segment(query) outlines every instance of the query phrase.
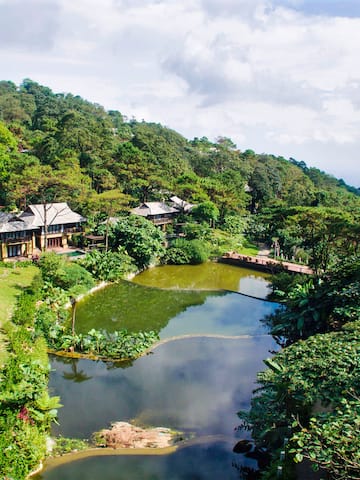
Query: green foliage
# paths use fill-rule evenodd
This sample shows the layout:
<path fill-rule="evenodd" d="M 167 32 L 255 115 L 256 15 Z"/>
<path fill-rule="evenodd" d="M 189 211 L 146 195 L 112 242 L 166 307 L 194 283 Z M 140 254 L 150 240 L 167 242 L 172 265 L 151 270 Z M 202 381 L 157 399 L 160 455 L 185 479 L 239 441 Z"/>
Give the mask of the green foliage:
<path fill-rule="evenodd" d="M 46 437 L 49 433 L 51 422 L 55 420 L 57 415 L 57 409 L 60 405 L 58 397 L 49 397 L 47 390 L 49 367 L 46 352 L 46 344 L 42 338 L 34 339 L 31 329 L 22 326 L 14 327 L 8 323 L 7 328 L 9 355 L 6 363 L 0 374 L 1 389 L 0 398 L 0 446 L 2 454 L 0 458 L 0 470 L 4 478 L 24 479 L 39 463 L 44 458 L 46 451 Z M 18 323 L 25 324 L 30 323 L 26 320 Z"/>
<path fill-rule="evenodd" d="M 196 239 L 204 241 L 209 240 L 211 236 L 211 231 L 209 225 L 206 223 L 197 223 L 187 222 L 182 228 L 182 232 L 183 232 L 187 240 L 191 240 Z"/>
<path fill-rule="evenodd" d="M 105 252 L 101 252 L 97 250 L 94 250 L 88 253 L 84 258 L 79 261 L 80 264 L 89 271 L 94 278 L 104 281 L 115 281 L 124 277 L 124 275 L 135 272 L 136 268 L 131 258 L 125 252 L 123 248 L 119 247 L 118 251 L 112 252 L 111 251 Z"/>
<path fill-rule="evenodd" d="M 164 259 L 165 263 L 172 264 L 199 264 L 203 263 L 208 260 L 210 251 L 206 243 L 196 239 L 190 240 L 180 238 L 175 240 L 167 250 Z"/>
<path fill-rule="evenodd" d="M 24 291 L 26 292 L 22 292 L 18 298 L 17 307 L 12 317 L 12 322 L 18 325 L 22 325 L 31 326 L 33 323 L 34 316 L 36 310 L 35 303 L 37 296 L 32 293 Z"/>
<path fill-rule="evenodd" d="M 360 256 L 351 256 L 342 259 L 340 263 L 330 269 L 317 282 L 310 278 L 294 285 L 294 282 L 282 282 L 281 286 L 285 291 L 276 290 L 277 299 L 283 298 L 284 307 L 265 319 L 271 329 L 271 333 L 280 339 L 285 338 L 285 343 L 292 343 L 301 338 L 306 338 L 316 333 L 322 333 L 336 329 L 345 323 L 360 318 Z"/>
<path fill-rule="evenodd" d="M 47 252 L 42 254 L 38 263 L 43 278 L 47 285 L 69 291 L 70 294 L 74 294 L 83 292 L 93 287 L 95 283 L 90 273 L 86 269 L 76 262 L 72 262 L 53 252 Z"/>
<path fill-rule="evenodd" d="M 192 209 L 191 214 L 194 219 L 200 222 L 207 222 L 211 226 L 213 226 L 217 220 L 219 216 L 219 210 L 214 203 L 210 201 L 206 201 L 199 204 Z"/>
<path fill-rule="evenodd" d="M 43 279 L 46 281 L 50 280 L 58 275 L 58 272 L 63 268 L 65 260 L 62 256 L 58 255 L 54 252 L 47 252 L 40 256 L 39 260 L 38 265 L 42 274 Z"/>
<path fill-rule="evenodd" d="M 121 217 L 113 227 L 110 234 L 110 240 L 112 247 L 116 249 L 120 246 L 124 248 L 127 253 L 133 258 L 137 267 L 142 268 L 148 266 L 158 258 L 162 257 L 165 251 L 164 244 L 165 238 L 163 232 L 147 220 L 140 216 L 132 215 L 128 217 Z"/>
<path fill-rule="evenodd" d="M 68 290 L 72 293 L 74 292 L 74 287 L 81 287 L 82 291 L 91 289 L 95 284 L 95 283 L 90 273 L 85 270 L 82 266 L 75 262 L 68 262 L 64 264 L 64 269 L 56 280 L 56 286 Z"/>
<path fill-rule="evenodd" d="M 87 334 L 71 334 L 66 332 L 65 328 L 58 327 L 57 329 L 53 328 L 50 333 L 47 339 L 50 347 L 58 351 L 65 350 L 80 353 L 98 358 L 118 360 L 131 359 L 137 358 L 146 350 L 154 344 L 159 338 L 158 334 L 154 331 L 142 332 L 127 332 L 126 330 L 116 331 L 112 333 L 107 333 L 99 330 L 91 329 Z"/>
<path fill-rule="evenodd" d="M 59 456 L 76 451 L 84 450 L 89 448 L 89 441 L 75 438 L 68 438 L 60 436 L 56 438 L 55 445 L 50 453 L 54 456 Z"/>
<path fill-rule="evenodd" d="M 294 417 L 307 428 L 310 416 L 315 415 L 313 410 L 315 404 L 334 407 L 341 404 L 344 398 L 352 399 L 349 392 L 359 391 L 360 385 L 360 352 L 359 323 L 343 331 L 314 336 L 305 341 L 300 341 L 278 353 L 274 358 L 266 361 L 267 370 L 259 374 L 258 379 L 260 386 L 257 395 L 253 398 L 250 415 L 240 411 L 240 416 L 250 423 L 253 435 L 258 445 L 273 449 L 282 446 L 285 437 L 290 437 Z M 336 449 L 336 442 L 334 438 L 333 448 Z"/>
<path fill-rule="evenodd" d="M 298 430 L 291 438 L 292 447 L 289 452 L 293 454 L 296 462 L 300 462 L 305 458 L 309 459 L 313 464 L 316 470 L 320 467 L 327 471 L 333 480 L 358 480 L 360 469 L 360 398 L 353 395 L 353 397 L 341 399 L 338 405 L 333 411 L 319 414 L 315 417 L 311 417 L 309 424 L 306 428 L 300 425 L 298 421 L 293 422 L 293 428 Z"/>
<path fill-rule="evenodd" d="M 360 418 L 358 393 L 360 389 L 360 311 L 359 255 L 346 258 L 337 266 L 331 269 L 317 282 L 308 279 L 301 284 L 290 285 L 283 291 L 285 308 L 271 319 L 272 331 L 283 338 L 283 343 L 293 343 L 265 362 L 268 369 L 258 375 L 260 387 L 253 399 L 250 412 L 238 412 L 251 430 L 258 446 L 268 448 L 273 452 L 282 447 L 285 437 L 290 438 L 289 452 L 297 463 L 307 457 L 317 468 L 321 467 L 335 480 L 358 479 L 359 463 L 359 447 L 358 443 Z M 285 278 L 278 283 L 286 286 Z M 319 331 L 328 333 L 313 334 Z M 301 336 L 307 340 L 298 340 Z M 346 323 L 349 318 L 354 321 Z"/>
<path fill-rule="evenodd" d="M 302 285 L 308 282 L 308 277 L 304 275 L 300 274 L 290 274 L 286 272 L 281 272 L 277 274 L 270 277 L 272 292 L 270 295 L 271 300 L 278 302 L 282 302 L 286 299 L 285 294 L 293 289 L 297 285 Z"/>
<path fill-rule="evenodd" d="M 240 235 L 244 233 L 249 220 L 248 217 L 242 217 L 238 215 L 227 215 L 224 220 L 223 229 L 227 232 L 233 235 Z"/>

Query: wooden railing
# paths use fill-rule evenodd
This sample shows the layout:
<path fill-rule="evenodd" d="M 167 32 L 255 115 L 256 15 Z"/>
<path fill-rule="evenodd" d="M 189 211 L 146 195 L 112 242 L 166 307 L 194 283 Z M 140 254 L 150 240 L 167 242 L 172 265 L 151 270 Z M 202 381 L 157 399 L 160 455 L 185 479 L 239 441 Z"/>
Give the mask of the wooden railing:
<path fill-rule="evenodd" d="M 19 238 L 13 237 L 4 239 L 0 239 L 0 243 L 11 244 L 19 244 L 31 241 L 33 237 L 29 236 L 24 236 Z"/>
<path fill-rule="evenodd" d="M 79 233 L 83 232 L 83 228 L 81 226 L 79 227 L 65 227 L 64 229 L 64 233 L 68 233 L 66 234 L 73 233 Z"/>

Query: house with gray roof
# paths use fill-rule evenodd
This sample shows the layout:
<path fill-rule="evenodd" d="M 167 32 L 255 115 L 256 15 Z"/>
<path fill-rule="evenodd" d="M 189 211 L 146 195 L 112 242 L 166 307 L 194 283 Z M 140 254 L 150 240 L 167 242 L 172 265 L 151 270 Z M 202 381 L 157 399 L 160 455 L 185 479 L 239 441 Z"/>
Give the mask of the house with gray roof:
<path fill-rule="evenodd" d="M 13 257 L 31 257 L 36 249 L 42 250 L 57 248 L 66 248 L 71 237 L 75 234 L 83 231 L 82 224 L 87 220 L 77 213 L 72 211 L 66 202 L 58 203 L 39 204 L 29 205 L 23 212 L 18 215 L 3 213 L 0 214 L 0 260 Z"/>
<path fill-rule="evenodd" d="M 175 216 L 179 214 L 179 210 L 162 202 L 145 202 L 138 207 L 131 210 L 131 213 L 137 215 L 141 216 L 152 222 L 155 225 L 165 229 L 167 224 L 173 223 Z"/>
<path fill-rule="evenodd" d="M 34 232 L 36 229 L 15 215 L 10 213 L 0 213 L 0 259 L 3 260 L 7 258 L 24 256 L 23 257 L 31 256 L 35 246 Z"/>
<path fill-rule="evenodd" d="M 195 204 L 192 204 L 184 200 L 183 200 L 177 196 L 173 195 L 170 199 L 174 207 L 181 211 L 181 212 L 188 213 L 195 207 Z"/>

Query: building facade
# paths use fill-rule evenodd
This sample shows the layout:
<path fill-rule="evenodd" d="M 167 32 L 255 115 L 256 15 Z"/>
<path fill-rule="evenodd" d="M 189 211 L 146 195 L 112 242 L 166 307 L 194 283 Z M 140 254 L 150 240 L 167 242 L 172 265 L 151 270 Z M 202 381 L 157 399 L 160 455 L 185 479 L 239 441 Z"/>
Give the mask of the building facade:
<path fill-rule="evenodd" d="M 37 251 L 43 251 L 47 249 L 66 248 L 71 237 L 75 234 L 79 234 L 83 232 L 82 224 L 87 220 L 77 213 L 72 211 L 66 202 L 54 203 L 29 205 L 20 215 L 0 213 L 0 260 L 4 260 L 15 257 L 25 257 L 29 258 Z"/>

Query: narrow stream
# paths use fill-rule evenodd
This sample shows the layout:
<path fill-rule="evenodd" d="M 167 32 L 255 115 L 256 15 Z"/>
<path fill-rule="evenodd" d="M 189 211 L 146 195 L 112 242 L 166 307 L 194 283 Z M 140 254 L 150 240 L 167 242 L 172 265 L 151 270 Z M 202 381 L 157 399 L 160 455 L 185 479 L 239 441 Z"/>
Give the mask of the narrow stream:
<path fill-rule="evenodd" d="M 167 455 L 136 455 L 93 457 L 64 464 L 53 469 L 49 467 L 36 478 L 46 480 L 85 479 L 122 480 L 143 479 L 147 480 L 184 479 L 239 479 L 241 469 L 245 467 L 257 468 L 255 460 L 231 451 L 239 436 L 235 428 L 239 422 L 236 411 L 248 408 L 258 371 L 263 369 L 263 361 L 275 347 L 273 339 L 267 335 L 259 319 L 276 308 L 275 304 L 229 292 L 164 290 L 124 282 L 107 288 L 89 297 L 78 307 L 77 328 L 94 327 L 108 330 L 116 328 L 141 329 L 145 325 L 150 329 L 156 328 L 163 339 L 171 339 L 153 349 L 151 353 L 132 362 L 120 364 L 68 359 L 53 357 L 50 385 L 53 394 L 60 395 L 63 406 L 59 411 L 59 426 L 54 429 L 54 433 L 79 438 L 88 438 L 94 432 L 116 421 L 134 421 L 143 425 L 167 427 L 182 431 L 195 442 Z M 264 291 L 264 276 L 259 276 L 259 290 Z M 194 271 L 188 270 L 193 284 L 195 278 Z M 158 275 L 157 269 L 151 269 L 150 273 Z M 143 282 L 142 274 L 134 280 Z M 241 277 L 244 271 L 235 267 Z M 189 334 L 189 338 L 178 338 Z M 242 431 L 241 438 L 247 438 Z"/>

